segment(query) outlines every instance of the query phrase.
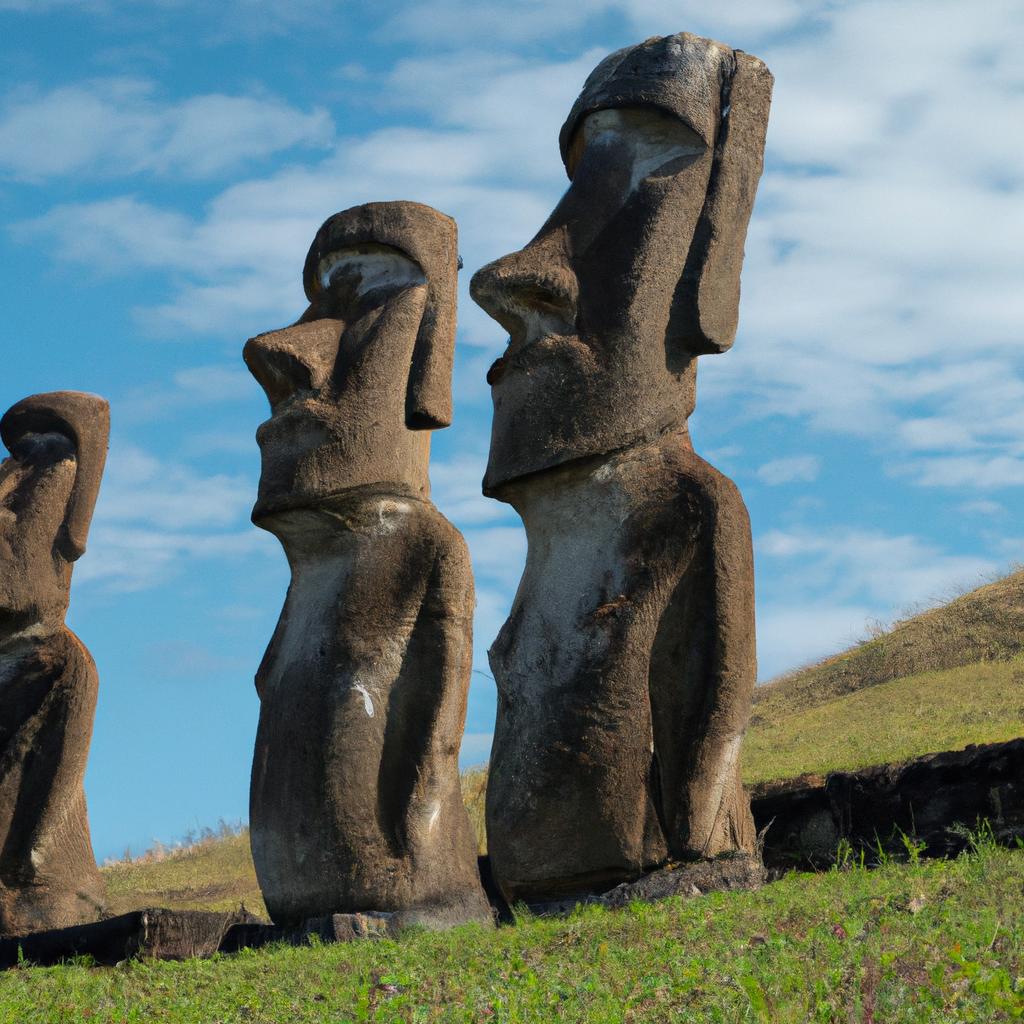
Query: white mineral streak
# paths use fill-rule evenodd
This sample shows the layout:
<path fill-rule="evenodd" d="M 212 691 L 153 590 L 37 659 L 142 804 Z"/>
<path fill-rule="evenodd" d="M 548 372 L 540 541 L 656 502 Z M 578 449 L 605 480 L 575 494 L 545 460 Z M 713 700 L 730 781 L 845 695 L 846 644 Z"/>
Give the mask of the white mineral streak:
<path fill-rule="evenodd" d="M 440 814 L 441 807 L 440 802 L 435 802 L 431 807 L 431 811 L 428 823 L 428 831 L 432 831 L 436 824 Z"/>
<path fill-rule="evenodd" d="M 370 694 L 366 687 L 358 683 L 353 683 L 353 690 L 362 695 L 363 701 L 364 709 L 368 717 L 372 718 L 376 715 L 372 699 Z"/>
<path fill-rule="evenodd" d="M 402 526 L 402 521 L 411 509 L 407 502 L 384 499 L 379 502 L 377 513 L 377 526 L 374 532 L 380 535 L 387 535 L 393 533 Z"/>

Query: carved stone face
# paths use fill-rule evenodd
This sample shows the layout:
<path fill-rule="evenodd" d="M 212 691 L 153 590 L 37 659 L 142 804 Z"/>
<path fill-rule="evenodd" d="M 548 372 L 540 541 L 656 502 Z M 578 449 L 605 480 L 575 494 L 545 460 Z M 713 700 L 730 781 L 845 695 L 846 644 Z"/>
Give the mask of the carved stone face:
<path fill-rule="evenodd" d="M 508 349 L 489 371 L 494 407 L 492 446 L 485 487 L 493 490 L 509 479 L 559 463 L 619 447 L 655 429 L 684 422 L 693 405 L 693 356 L 666 351 L 665 338 L 673 295 L 688 248 L 679 241 L 691 237 L 702 207 L 711 161 L 710 151 L 687 126 L 652 109 L 601 110 L 586 117 L 574 147 L 572 184 L 546 224 L 527 247 L 480 270 L 473 280 L 473 297 L 510 332 Z"/>
<path fill-rule="evenodd" d="M 11 408 L 0 423 L 4 441 L 12 454 L 0 464 L 0 641 L 37 626 L 48 632 L 60 625 L 67 607 L 73 563 L 83 552 L 105 458 L 109 425 L 108 403 L 96 396 L 69 391 L 28 397 Z"/>
<path fill-rule="evenodd" d="M 443 235 L 454 290 L 455 257 L 453 221 L 427 208 L 397 203 L 359 207 L 330 219 L 319 232 L 306 265 L 306 288 L 312 304 L 295 325 L 248 340 L 243 357 L 270 400 L 271 416 L 256 432 L 262 455 L 262 476 L 253 518 L 257 521 L 290 509 L 314 507 L 343 492 L 362 487 L 428 496 L 429 427 L 441 426 L 445 414 L 421 386 L 435 348 L 433 337 L 423 343 L 424 324 L 433 325 L 433 290 L 426 268 L 436 254 L 436 236 Z M 450 381 L 450 345 L 447 366 Z"/>
<path fill-rule="evenodd" d="M 734 52 L 713 42 L 684 34 L 652 41 L 611 56 L 594 71 L 563 130 L 563 153 L 571 185 L 545 225 L 525 248 L 484 267 L 472 279 L 471 294 L 511 335 L 507 351 L 489 370 L 494 412 L 490 458 L 484 482 L 485 492 L 501 498 L 504 486 L 520 477 L 576 459 L 607 453 L 683 424 L 694 406 L 696 355 L 725 348 L 732 340 L 727 321 L 735 316 L 743 238 L 759 170 L 768 100 L 765 92 L 759 139 L 753 138 L 754 163 L 741 169 L 752 182 L 737 199 L 742 231 L 715 231 L 717 189 L 728 180 L 722 110 L 730 111 L 726 86 L 735 80 Z M 735 288 L 708 300 L 703 277 L 710 256 L 722 263 L 721 245 L 728 247 L 722 278 L 735 279 Z M 710 305 L 726 326 L 708 327 Z"/>
<path fill-rule="evenodd" d="M 255 515 L 313 503 L 352 487 L 383 482 L 402 484 L 414 491 L 424 491 L 430 433 L 408 431 L 405 421 L 406 378 L 394 370 L 410 361 L 426 295 L 422 272 L 411 260 L 393 249 L 362 247 L 334 254 L 324 273 L 324 293 L 296 325 L 252 338 L 245 347 L 244 359 L 270 400 L 272 416 L 256 430 L 262 456 L 262 473 Z"/>

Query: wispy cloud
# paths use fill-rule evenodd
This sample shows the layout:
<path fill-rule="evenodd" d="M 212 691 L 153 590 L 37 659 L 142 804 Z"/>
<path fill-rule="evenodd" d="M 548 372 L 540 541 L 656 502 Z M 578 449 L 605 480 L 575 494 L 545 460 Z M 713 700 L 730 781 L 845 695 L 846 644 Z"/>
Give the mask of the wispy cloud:
<path fill-rule="evenodd" d="M 203 475 L 185 465 L 162 460 L 132 444 L 122 443 L 114 438 L 88 542 L 88 553 L 75 569 L 76 587 L 84 583 L 101 584 L 110 591 L 137 591 L 152 587 L 187 569 L 191 561 L 233 561 L 277 548 L 272 538 L 247 524 L 253 496 L 252 482 L 239 475 Z"/>
<path fill-rule="evenodd" d="M 168 302 L 136 311 L 140 326 L 153 333 L 251 334 L 295 317 L 302 310 L 301 267 L 310 240 L 324 217 L 343 207 L 384 198 L 415 198 L 455 216 L 460 226 L 460 250 L 470 270 L 527 241 L 566 184 L 555 141 L 558 127 L 597 53 L 558 63 L 495 58 L 497 70 L 486 76 L 481 55 L 474 57 L 475 75 L 460 76 L 457 65 L 436 61 L 400 64 L 383 85 L 418 120 L 425 115 L 432 127 L 385 126 L 361 136 L 345 138 L 320 162 L 285 168 L 267 177 L 245 180 L 222 191 L 194 218 L 130 194 L 93 202 L 63 204 L 15 228 L 15 236 L 36 245 L 42 238 L 55 259 L 89 267 L 93 272 L 126 273 L 163 269 L 174 273 Z M 503 346 L 501 330 L 467 299 L 468 272 L 464 277 L 460 309 L 460 337 L 466 343 L 494 350 Z M 445 68 L 467 98 L 454 105 L 444 81 Z M 526 113 L 510 124 L 506 111 L 517 92 Z"/>
<path fill-rule="evenodd" d="M 953 554 L 916 536 L 852 527 L 822 529 L 773 530 L 755 538 L 760 584 L 757 630 L 760 679 L 769 679 L 785 670 L 837 652 L 862 639 L 869 620 L 891 621 L 897 615 L 920 605 L 948 599 L 961 588 L 975 586 L 998 567 L 989 557 Z"/>
<path fill-rule="evenodd" d="M 831 7 L 810 34 L 795 35 L 759 51 L 776 74 L 767 166 L 748 240 L 740 339 L 728 359 L 705 360 L 702 402 L 754 419 L 776 416 L 801 419 L 817 431 L 866 438 L 883 457 L 898 457 L 911 479 L 930 486 L 1017 486 L 1017 460 L 1024 404 L 1024 294 L 1019 286 L 1019 237 L 1024 231 L 1024 210 L 1018 196 L 1024 180 L 1024 141 L 1003 126 L 1024 116 L 1024 74 L 1012 59 L 1010 39 L 1024 40 L 1024 11 L 1003 1 L 981 9 L 952 3 L 901 3 L 897 9 L 868 2 Z M 909 454 L 952 450 L 980 452 L 949 464 Z M 889 13 L 884 33 L 876 28 L 883 9 Z"/>
<path fill-rule="evenodd" d="M 143 423 L 165 418 L 179 411 L 214 404 L 220 406 L 233 401 L 251 401 L 256 395 L 256 386 L 251 376 L 243 367 L 214 364 L 187 368 L 173 372 L 168 380 L 162 380 L 134 388 L 117 399 L 115 412 L 117 423 L 122 425 Z"/>
<path fill-rule="evenodd" d="M 821 461 L 819 457 L 812 455 L 797 455 L 770 460 L 759 467 L 756 472 L 757 479 L 770 486 L 799 482 L 814 482 L 820 473 Z"/>
<path fill-rule="evenodd" d="M 771 562 L 774 591 L 790 595 L 801 594 L 808 602 L 824 600 L 832 604 L 855 602 L 884 610 L 887 616 L 902 607 L 945 597 L 951 586 L 976 583 L 981 575 L 994 571 L 998 565 L 988 557 L 945 553 L 941 548 L 912 535 L 892 535 L 876 530 L 841 527 L 826 529 L 772 530 L 756 538 L 755 549 L 762 563 Z"/>
<path fill-rule="evenodd" d="M 759 610 L 757 625 L 757 652 L 759 681 L 768 681 L 785 672 L 842 651 L 864 638 L 867 623 L 878 612 L 874 607 L 860 604 L 821 605 L 797 603 L 793 605 L 771 604 Z"/>
<path fill-rule="evenodd" d="M 330 116 L 321 107 L 305 112 L 271 96 L 196 95 L 177 102 L 161 99 L 152 83 L 138 79 L 112 78 L 67 85 L 44 91 L 22 88 L 6 96 L 0 109 L 0 174 L 34 183 L 61 176 L 115 178 L 145 174 L 186 179 L 214 177 L 295 146 L 326 148 L 333 143 L 334 129 Z"/>

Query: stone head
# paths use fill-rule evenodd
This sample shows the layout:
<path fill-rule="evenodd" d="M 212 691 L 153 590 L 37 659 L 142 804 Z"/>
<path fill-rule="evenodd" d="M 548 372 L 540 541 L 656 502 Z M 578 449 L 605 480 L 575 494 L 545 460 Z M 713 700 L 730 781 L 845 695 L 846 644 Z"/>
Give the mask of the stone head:
<path fill-rule="evenodd" d="M 560 132 L 560 148 L 571 186 L 529 245 L 480 269 L 471 282 L 472 297 L 510 333 L 509 347 L 488 373 L 494 405 L 491 449 L 484 492 L 501 498 L 504 485 L 533 472 L 622 448 L 683 424 L 694 408 L 696 356 L 725 351 L 734 341 L 738 317 L 739 281 L 745 235 L 761 170 L 772 77 L 760 60 L 712 41 L 684 33 L 651 40 L 608 56 L 591 74 Z"/>
<path fill-rule="evenodd" d="M 35 627 L 49 633 L 61 624 L 67 607 L 73 563 L 83 554 L 105 462 L 109 435 L 109 405 L 103 398 L 90 394 L 66 391 L 30 396 L 12 406 L 0 420 L 0 437 L 11 455 L 0 464 L 0 641 Z"/>
<path fill-rule="evenodd" d="M 244 346 L 244 360 L 270 400 L 271 416 L 257 431 L 263 469 L 253 519 L 258 523 L 280 512 L 316 507 L 354 488 L 378 488 L 404 494 L 428 496 L 429 432 L 451 423 L 451 375 L 454 352 L 457 275 L 457 232 L 454 220 L 425 205 L 407 202 L 385 202 L 354 207 L 328 219 L 318 231 L 307 256 L 303 277 L 309 307 L 293 326 L 254 337 Z"/>

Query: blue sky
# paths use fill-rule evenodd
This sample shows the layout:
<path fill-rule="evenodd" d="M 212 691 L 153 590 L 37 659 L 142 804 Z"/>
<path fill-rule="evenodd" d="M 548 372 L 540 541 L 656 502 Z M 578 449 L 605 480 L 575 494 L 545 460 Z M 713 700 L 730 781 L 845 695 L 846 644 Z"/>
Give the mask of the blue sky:
<path fill-rule="evenodd" d="M 693 434 L 697 450 L 737 481 L 751 511 L 757 558 L 758 628 L 762 679 L 841 648 L 917 603 L 939 599 L 1021 559 L 1024 473 L 1024 290 L 1021 280 L 1024 221 L 1024 6 L 1017 2 L 875 2 L 588 0 L 571 4 L 450 0 L 372 5 L 334 0 L 0 0 L 0 292 L 4 361 L 0 409 L 37 390 L 93 390 L 112 401 L 111 453 L 87 553 L 75 571 L 69 622 L 94 653 L 102 682 L 87 786 L 95 848 L 101 859 L 225 819 L 244 819 L 257 705 L 252 679 L 282 604 L 289 574 L 277 541 L 248 524 L 260 464 L 252 432 L 266 414 L 265 398 L 240 361 L 246 337 L 288 322 L 302 311 L 301 263 L 317 226 L 332 212 L 369 200 L 406 199 L 428 202 L 458 219 L 463 260 L 453 428 L 434 435 L 434 501 L 465 532 L 474 556 L 479 600 L 465 763 L 486 760 L 495 704 L 485 651 L 509 608 L 526 549 L 515 514 L 479 495 L 491 410 L 483 374 L 506 340 L 466 294 L 472 270 L 529 240 L 565 187 L 556 133 L 587 73 L 606 52 L 653 35 L 689 29 L 761 56 L 777 76 L 767 162 L 748 238 L 739 337 L 730 354 L 702 359 Z"/>

